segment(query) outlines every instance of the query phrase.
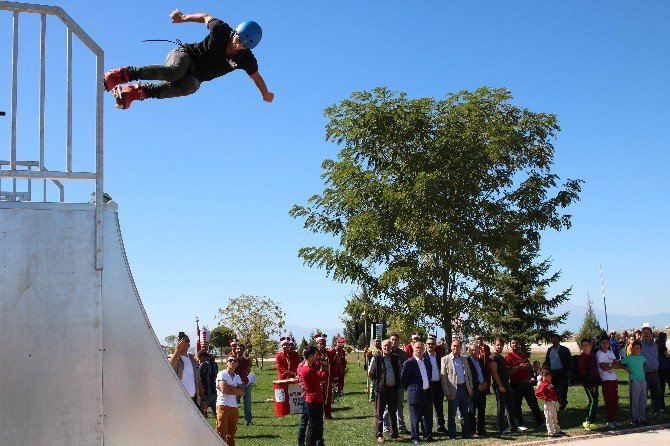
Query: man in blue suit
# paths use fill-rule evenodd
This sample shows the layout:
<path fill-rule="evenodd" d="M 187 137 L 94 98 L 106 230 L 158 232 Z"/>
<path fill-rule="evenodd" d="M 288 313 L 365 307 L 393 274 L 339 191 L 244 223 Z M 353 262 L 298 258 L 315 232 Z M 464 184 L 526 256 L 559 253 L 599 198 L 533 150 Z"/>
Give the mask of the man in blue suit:
<path fill-rule="evenodd" d="M 432 408 L 432 400 L 430 386 L 432 371 L 430 360 L 426 357 L 424 357 L 425 349 L 424 343 L 418 339 L 413 346 L 413 356 L 408 359 L 403 365 L 401 376 L 401 384 L 407 391 L 407 400 L 410 408 L 411 440 L 413 444 L 419 444 L 419 422 L 422 421 L 424 428 L 423 435 L 424 441 L 434 441 L 432 434 L 433 415 Z"/>

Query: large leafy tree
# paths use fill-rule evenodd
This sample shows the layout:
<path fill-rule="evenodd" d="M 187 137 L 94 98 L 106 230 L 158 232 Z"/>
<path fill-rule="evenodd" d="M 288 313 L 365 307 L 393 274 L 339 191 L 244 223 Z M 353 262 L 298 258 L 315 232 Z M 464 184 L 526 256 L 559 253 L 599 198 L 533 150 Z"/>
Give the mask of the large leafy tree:
<path fill-rule="evenodd" d="M 261 358 L 276 348 L 276 337 L 280 335 L 285 324 L 284 319 L 285 315 L 280 305 L 269 298 L 242 294 L 238 297 L 230 299 L 226 307 L 219 309 L 219 323 L 228 327 L 237 333 L 239 339 L 247 346 L 247 350 L 252 358 Z"/>
<path fill-rule="evenodd" d="M 548 228 L 559 230 L 570 226 L 570 216 L 562 211 L 578 198 L 581 180 L 568 180 L 562 183 L 552 169 L 554 151 L 553 140 L 560 129 L 554 114 L 539 113 L 514 105 L 509 90 L 484 88 L 473 91 L 463 91 L 438 100 L 432 98 L 410 99 L 404 94 L 383 88 L 353 93 L 351 97 L 326 109 L 326 139 L 342 146 L 336 160 L 328 159 L 322 163 L 325 191 L 311 197 L 305 205 L 295 205 L 290 212 L 293 217 L 303 219 L 306 229 L 334 236 L 340 246 L 313 246 L 300 249 L 299 255 L 307 265 L 321 267 L 337 281 L 355 283 L 364 288 L 375 298 L 383 299 L 397 311 L 416 312 L 442 326 L 450 343 L 452 336 L 452 322 L 470 309 L 474 298 L 483 291 L 486 282 L 497 270 L 497 257 L 502 250 L 519 250 L 528 243 L 539 245 L 539 233 Z"/>

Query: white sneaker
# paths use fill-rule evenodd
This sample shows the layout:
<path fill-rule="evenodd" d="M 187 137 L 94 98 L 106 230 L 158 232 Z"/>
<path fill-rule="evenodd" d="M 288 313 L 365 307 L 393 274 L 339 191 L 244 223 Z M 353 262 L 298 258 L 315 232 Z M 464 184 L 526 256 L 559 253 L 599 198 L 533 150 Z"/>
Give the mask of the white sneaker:
<path fill-rule="evenodd" d="M 608 422 L 606 426 L 609 429 L 616 429 L 616 425 L 612 422 Z"/>
<path fill-rule="evenodd" d="M 524 426 L 518 426 L 518 431 L 520 432 L 524 432 L 528 430 L 528 428 Z"/>

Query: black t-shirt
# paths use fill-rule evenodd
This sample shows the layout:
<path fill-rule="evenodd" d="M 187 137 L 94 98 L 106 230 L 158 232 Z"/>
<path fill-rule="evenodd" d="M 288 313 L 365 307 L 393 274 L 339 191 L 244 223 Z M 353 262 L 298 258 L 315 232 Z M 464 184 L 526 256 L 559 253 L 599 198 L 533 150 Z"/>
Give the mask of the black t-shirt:
<path fill-rule="evenodd" d="M 197 76 L 200 81 L 208 81 L 229 73 L 236 69 L 243 69 L 248 75 L 252 75 L 258 71 L 258 64 L 256 59 L 251 50 L 245 49 L 233 56 L 226 56 L 226 47 L 233 34 L 233 29 L 226 23 L 218 19 L 213 18 L 207 23 L 210 33 L 201 43 L 187 44 L 183 46 L 190 57 L 194 65 L 197 72 Z"/>
<path fill-rule="evenodd" d="M 490 360 L 496 363 L 497 367 L 497 372 L 501 382 L 505 386 L 509 386 L 509 376 L 507 370 L 507 364 L 505 360 L 501 355 L 495 353 L 490 356 Z M 495 388 L 499 387 L 498 386 L 494 378 L 493 383 Z"/>

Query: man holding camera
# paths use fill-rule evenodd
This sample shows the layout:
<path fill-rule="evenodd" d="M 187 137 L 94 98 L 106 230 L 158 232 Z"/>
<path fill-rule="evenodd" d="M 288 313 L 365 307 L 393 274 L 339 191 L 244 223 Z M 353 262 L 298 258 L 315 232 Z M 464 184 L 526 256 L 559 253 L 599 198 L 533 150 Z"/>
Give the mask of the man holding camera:
<path fill-rule="evenodd" d="M 188 353 L 190 345 L 190 339 L 184 332 L 180 332 L 178 336 L 178 340 L 175 351 L 170 360 L 170 363 L 185 389 L 196 405 L 206 415 L 206 402 L 199 372 L 199 366 L 194 356 Z"/>

